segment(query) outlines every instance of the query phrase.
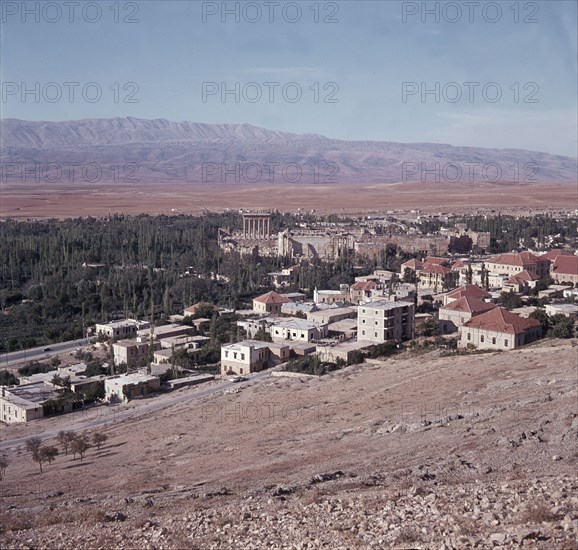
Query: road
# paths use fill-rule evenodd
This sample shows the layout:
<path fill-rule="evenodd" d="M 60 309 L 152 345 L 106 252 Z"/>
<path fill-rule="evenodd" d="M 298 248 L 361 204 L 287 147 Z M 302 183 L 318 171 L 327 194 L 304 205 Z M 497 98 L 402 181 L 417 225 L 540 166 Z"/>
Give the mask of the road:
<path fill-rule="evenodd" d="M 79 347 L 83 347 L 87 345 L 87 338 L 77 340 L 62 342 L 40 347 L 27 349 L 4 354 L 0 359 L 0 364 L 2 367 L 6 367 L 29 361 L 42 360 L 59 353 L 64 353 L 72 351 Z M 47 352 L 43 350 L 47 347 L 51 349 Z"/>
<path fill-rule="evenodd" d="M 59 431 L 80 431 L 97 427 L 131 418 L 138 417 L 164 407 L 172 406 L 183 402 L 200 399 L 234 387 L 241 387 L 245 384 L 226 381 L 222 383 L 205 388 L 191 387 L 161 395 L 132 401 L 127 404 L 111 406 L 104 405 L 72 412 L 67 415 L 69 422 L 52 429 L 33 435 L 43 440 L 55 437 Z M 270 376 L 271 372 L 278 370 L 284 365 L 279 365 L 273 368 L 247 375 L 247 383 L 259 383 Z M 24 444 L 32 435 L 28 435 L 10 440 L 0 441 L 0 451 Z M 33 422 L 43 422 L 41 419 Z"/>

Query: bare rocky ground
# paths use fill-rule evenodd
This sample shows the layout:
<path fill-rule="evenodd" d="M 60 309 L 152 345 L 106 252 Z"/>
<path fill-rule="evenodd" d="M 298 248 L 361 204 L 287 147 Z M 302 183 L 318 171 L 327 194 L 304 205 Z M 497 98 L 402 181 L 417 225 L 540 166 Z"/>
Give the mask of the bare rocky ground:
<path fill-rule="evenodd" d="M 381 363 L 356 366 L 317 379 L 269 378 L 260 384 L 245 383 L 239 393 L 218 395 L 168 407 L 152 416 L 135 417 L 107 426 L 108 441 L 100 451 L 90 449 L 82 462 L 62 455 L 41 474 L 24 449 L 12 451 L 5 479 L 1 481 L 0 540 L 1 548 L 393 548 L 509 548 L 578 549 L 578 349 L 569 341 L 544 341 L 513 352 L 443 357 L 439 352 L 407 353 Z M 3 440 L 22 435 L 22 427 L 1 427 Z M 46 430 L 57 420 L 45 420 Z"/>

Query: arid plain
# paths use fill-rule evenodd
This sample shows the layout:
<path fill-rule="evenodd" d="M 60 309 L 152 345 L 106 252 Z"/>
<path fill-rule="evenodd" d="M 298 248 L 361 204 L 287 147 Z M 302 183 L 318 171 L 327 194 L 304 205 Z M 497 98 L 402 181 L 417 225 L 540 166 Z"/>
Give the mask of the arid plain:
<path fill-rule="evenodd" d="M 222 211 L 226 209 L 276 209 L 281 211 L 310 210 L 346 213 L 395 210 L 450 211 L 454 212 L 488 210 L 522 210 L 533 212 L 575 207 L 578 203 L 578 183 L 549 184 L 483 183 L 406 183 L 361 184 L 275 185 L 252 186 L 247 184 L 161 184 L 123 185 L 116 183 L 92 185 L 56 185 L 0 184 L 0 217 L 18 219 L 88 216 L 104 216 L 110 213 L 187 214 L 198 214 L 204 211 Z"/>

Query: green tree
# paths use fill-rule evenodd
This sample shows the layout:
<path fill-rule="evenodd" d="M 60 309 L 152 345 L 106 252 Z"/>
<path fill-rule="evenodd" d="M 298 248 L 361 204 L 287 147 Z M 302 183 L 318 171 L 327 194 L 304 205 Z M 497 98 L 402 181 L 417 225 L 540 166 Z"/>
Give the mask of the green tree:
<path fill-rule="evenodd" d="M 0 481 L 5 478 L 6 472 L 7 467 L 9 466 L 9 461 L 6 455 L 1 454 L 0 457 Z"/>
<path fill-rule="evenodd" d="M 94 432 L 92 439 L 92 444 L 96 446 L 99 451 L 101 447 L 108 439 L 108 436 L 105 434 L 100 432 L 96 432 L 95 434 Z"/>
<path fill-rule="evenodd" d="M 87 437 L 84 435 L 79 435 L 72 440 L 71 446 L 71 450 L 73 454 L 73 459 L 75 459 L 77 453 L 79 455 L 82 463 L 84 455 L 91 445 L 90 444 Z"/>
<path fill-rule="evenodd" d="M 50 464 L 55 460 L 59 453 L 57 448 L 53 446 L 46 447 L 40 447 L 38 453 L 33 457 L 35 461 L 39 464 L 41 474 L 43 471 L 42 464 L 46 462 Z"/>
<path fill-rule="evenodd" d="M 562 314 L 557 314 L 551 317 L 551 326 L 548 332 L 548 336 L 555 338 L 572 338 L 574 335 L 574 324 L 572 320 L 568 317 Z"/>
<path fill-rule="evenodd" d="M 75 433 L 71 431 L 60 431 L 57 436 L 59 443 L 61 444 L 66 456 L 68 453 L 68 451 L 72 442 L 75 438 Z"/>

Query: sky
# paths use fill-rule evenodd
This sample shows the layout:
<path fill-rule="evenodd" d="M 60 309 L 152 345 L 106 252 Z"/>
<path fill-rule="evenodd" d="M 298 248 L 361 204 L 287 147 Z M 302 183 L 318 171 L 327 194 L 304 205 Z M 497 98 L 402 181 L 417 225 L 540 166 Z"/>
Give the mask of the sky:
<path fill-rule="evenodd" d="M 521 1 L 339 1 L 160 1 L 1 1 L 0 74 L 2 83 L 0 108 L 2 118 L 57 121 L 90 118 L 131 117 L 212 123 L 247 123 L 285 132 L 321 134 L 336 139 L 447 143 L 453 145 L 525 149 L 578 157 L 577 1 L 573 0 Z"/>

